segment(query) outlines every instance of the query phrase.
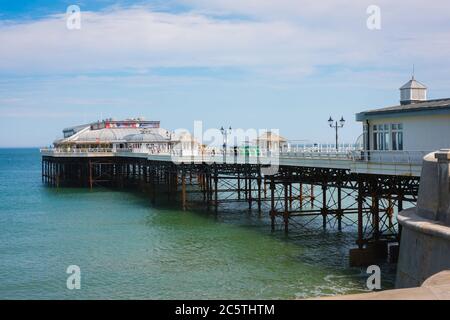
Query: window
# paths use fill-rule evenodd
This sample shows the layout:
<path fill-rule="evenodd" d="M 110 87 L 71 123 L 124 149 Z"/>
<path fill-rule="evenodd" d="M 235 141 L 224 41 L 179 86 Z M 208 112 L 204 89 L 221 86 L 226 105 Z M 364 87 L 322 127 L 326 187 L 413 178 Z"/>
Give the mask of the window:
<path fill-rule="evenodd" d="M 403 132 L 398 132 L 398 150 L 403 150 Z"/>
<path fill-rule="evenodd" d="M 385 128 L 384 135 L 384 150 L 390 150 L 390 143 L 389 132 L 389 128 L 387 131 Z"/>
<path fill-rule="evenodd" d="M 378 150 L 378 127 L 377 125 L 373 125 L 373 150 Z"/>
<path fill-rule="evenodd" d="M 392 124 L 391 126 L 392 146 L 392 150 L 399 150 L 399 151 L 403 150 L 403 134 L 402 130 L 403 128 L 402 124 Z"/>
<path fill-rule="evenodd" d="M 63 131 L 64 135 L 64 139 L 65 138 L 69 137 L 75 134 L 75 131 L 73 129 L 69 130 Z"/>
<path fill-rule="evenodd" d="M 373 130 L 373 150 L 392 150 L 396 151 L 399 150 L 403 150 L 403 124 L 380 124 L 372 126 Z"/>
<path fill-rule="evenodd" d="M 385 150 L 384 141 L 384 133 L 381 131 L 379 131 L 377 137 L 379 150 Z"/>
<path fill-rule="evenodd" d="M 392 133 L 392 150 L 397 150 L 397 133 L 393 132 Z"/>
<path fill-rule="evenodd" d="M 388 150 L 389 146 L 389 130 L 385 130 L 390 128 L 385 126 L 387 125 L 374 125 L 373 128 L 373 138 L 374 150 Z"/>

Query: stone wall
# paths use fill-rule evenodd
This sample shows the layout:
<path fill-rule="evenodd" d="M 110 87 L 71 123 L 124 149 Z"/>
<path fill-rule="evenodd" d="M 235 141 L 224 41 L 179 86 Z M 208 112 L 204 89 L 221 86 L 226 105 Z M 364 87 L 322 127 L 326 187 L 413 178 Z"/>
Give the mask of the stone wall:
<path fill-rule="evenodd" d="M 398 219 L 402 229 L 399 259 L 397 272 L 396 287 L 401 288 L 419 286 L 429 277 L 443 270 L 450 269 L 450 187 L 449 164 L 450 153 L 447 149 L 429 154 L 424 158 L 417 207 L 405 210 L 399 213 Z"/>

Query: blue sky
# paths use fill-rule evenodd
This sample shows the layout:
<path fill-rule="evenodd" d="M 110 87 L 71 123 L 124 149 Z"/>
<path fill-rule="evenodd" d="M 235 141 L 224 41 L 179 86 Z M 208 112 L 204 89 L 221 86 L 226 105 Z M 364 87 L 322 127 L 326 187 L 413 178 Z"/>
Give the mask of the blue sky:
<path fill-rule="evenodd" d="M 450 4 L 443 0 L 435 0 L 432 5 L 419 0 L 377 1 L 381 11 L 381 30 L 370 30 L 366 28 L 367 8 L 374 1 L 338 0 L 258 0 L 80 1 L 8 1 L 0 0 L 0 147 L 48 145 L 60 135 L 63 127 L 108 117 L 119 118 L 143 116 L 148 119 L 161 120 L 163 126 L 170 129 L 191 128 L 194 120 L 202 120 L 205 127 L 231 126 L 235 128 L 276 128 L 289 139 L 305 139 L 318 142 L 333 142 L 334 134 L 325 121 L 331 116 L 337 118 L 343 115 L 348 121 L 341 134 L 343 142 L 353 142 L 361 132 L 360 124 L 354 122 L 354 114 L 361 110 L 397 104 L 399 97 L 398 88 L 410 78 L 412 65 L 416 65 L 416 78 L 428 86 L 430 98 L 450 97 L 450 42 Z M 73 4 L 81 7 L 81 30 L 66 29 L 66 7 Z"/>

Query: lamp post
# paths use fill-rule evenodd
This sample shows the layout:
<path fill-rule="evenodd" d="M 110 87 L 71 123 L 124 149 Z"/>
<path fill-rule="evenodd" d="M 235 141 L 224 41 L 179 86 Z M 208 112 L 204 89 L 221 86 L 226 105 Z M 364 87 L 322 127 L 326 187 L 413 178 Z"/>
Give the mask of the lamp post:
<path fill-rule="evenodd" d="M 224 130 L 223 125 L 220 130 L 222 134 L 223 138 L 223 163 L 227 162 L 226 161 L 226 154 L 227 142 L 228 134 L 231 134 L 231 131 L 232 129 L 230 125 L 229 129 L 225 129 Z"/>
<path fill-rule="evenodd" d="M 335 135 L 336 143 L 335 147 L 337 152 L 339 150 L 338 143 L 338 129 L 343 127 L 345 123 L 345 120 L 342 115 L 341 118 L 338 124 L 338 121 L 334 121 L 330 115 L 330 117 L 328 121 L 330 127 L 335 129 Z"/>
<path fill-rule="evenodd" d="M 169 153 L 171 153 L 171 148 L 172 136 L 172 132 L 169 132 L 167 129 L 166 132 L 166 137 L 168 140 L 167 148 Z"/>

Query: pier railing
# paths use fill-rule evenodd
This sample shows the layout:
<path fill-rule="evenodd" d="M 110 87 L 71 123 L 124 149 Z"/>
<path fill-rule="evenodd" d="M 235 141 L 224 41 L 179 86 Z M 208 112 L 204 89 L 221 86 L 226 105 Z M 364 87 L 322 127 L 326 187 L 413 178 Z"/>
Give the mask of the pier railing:
<path fill-rule="evenodd" d="M 410 164 L 419 165 L 422 163 L 423 157 L 431 151 L 391 151 L 369 150 L 357 150 L 349 148 L 344 150 L 309 148 L 301 148 L 282 151 L 277 151 L 261 149 L 227 149 L 225 153 L 222 148 L 209 148 L 201 150 L 159 150 L 142 147 L 140 148 L 41 148 L 41 153 L 45 155 L 64 155 L 73 156 L 91 154 L 102 154 L 119 155 L 127 153 L 168 156 L 180 158 L 185 157 L 193 157 L 197 159 L 219 160 L 225 158 L 229 160 L 235 158 L 241 159 L 250 158 L 272 158 L 277 157 L 281 159 L 291 159 L 346 160 L 354 162 L 388 163 L 397 164 Z"/>
<path fill-rule="evenodd" d="M 72 154 L 95 153 L 112 153 L 114 150 L 111 148 L 41 148 L 40 151 L 42 153 L 52 153 L 59 154 L 63 153 Z"/>
<path fill-rule="evenodd" d="M 287 158 L 293 158 L 314 159 L 332 159 L 351 160 L 352 156 L 351 151 L 324 151 L 306 150 L 301 151 L 294 151 L 280 152 L 280 157 Z"/>
<path fill-rule="evenodd" d="M 351 156 L 353 161 L 355 161 L 381 163 L 406 164 L 418 165 L 422 164 L 424 156 L 433 151 L 392 151 L 370 150 L 360 150 L 358 151 L 352 151 Z"/>

